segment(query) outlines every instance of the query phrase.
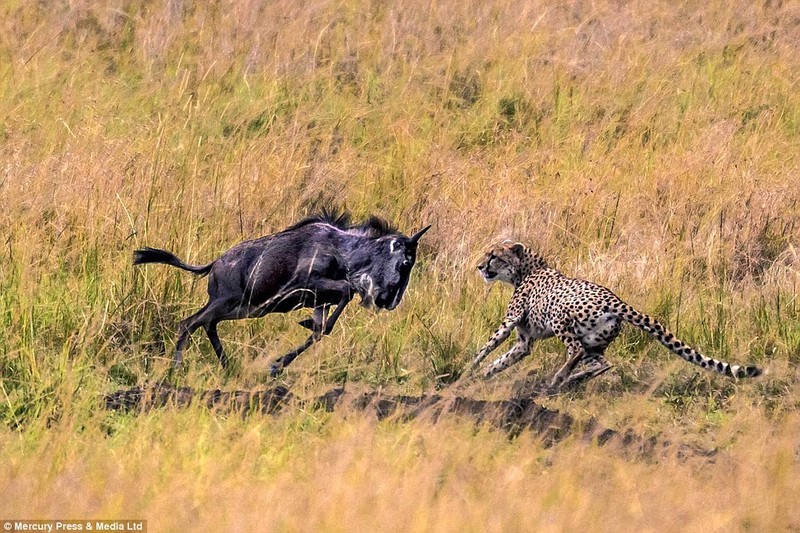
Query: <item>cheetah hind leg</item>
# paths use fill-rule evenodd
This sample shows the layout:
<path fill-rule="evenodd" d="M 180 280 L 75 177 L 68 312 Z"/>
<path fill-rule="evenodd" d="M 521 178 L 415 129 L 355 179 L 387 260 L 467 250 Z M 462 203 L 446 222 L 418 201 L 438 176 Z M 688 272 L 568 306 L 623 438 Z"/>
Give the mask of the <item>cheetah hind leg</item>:
<path fill-rule="evenodd" d="M 564 382 L 572 373 L 580 361 L 587 357 L 587 353 L 584 347 L 573 332 L 569 330 L 566 321 L 555 324 L 553 328 L 557 337 L 563 342 L 567 350 L 567 359 L 563 366 L 556 372 L 550 383 L 550 389 L 559 390 L 562 386 Z"/>
<path fill-rule="evenodd" d="M 588 357 L 580 362 L 588 361 L 584 369 L 576 371 L 566 378 L 560 387 L 563 389 L 583 383 L 601 375 L 611 369 L 612 365 L 604 358 L 602 354 Z"/>

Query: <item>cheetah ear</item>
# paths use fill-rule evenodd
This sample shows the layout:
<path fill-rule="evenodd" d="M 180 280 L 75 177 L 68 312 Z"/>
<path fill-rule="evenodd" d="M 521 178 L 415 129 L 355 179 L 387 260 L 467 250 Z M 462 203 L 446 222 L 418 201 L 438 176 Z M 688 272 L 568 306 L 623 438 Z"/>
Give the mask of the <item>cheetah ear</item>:
<path fill-rule="evenodd" d="M 511 246 L 511 251 L 517 256 L 521 258 L 522 258 L 525 248 L 525 246 L 521 243 L 517 242 Z"/>

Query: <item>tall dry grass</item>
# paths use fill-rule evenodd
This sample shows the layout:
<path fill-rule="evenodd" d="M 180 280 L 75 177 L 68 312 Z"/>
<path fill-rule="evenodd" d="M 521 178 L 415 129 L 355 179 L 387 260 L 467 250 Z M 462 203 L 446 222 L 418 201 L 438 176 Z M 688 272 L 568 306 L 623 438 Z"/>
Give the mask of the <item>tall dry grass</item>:
<path fill-rule="evenodd" d="M 781 529 L 800 525 L 795 509 L 797 364 L 800 360 L 798 281 L 800 102 L 800 6 L 790 2 L 383 2 L 172 2 L 6 2 L 0 6 L 0 395 L 4 483 L 14 494 L 0 503 L 0 516 L 145 516 L 158 531 L 194 527 L 306 529 L 383 526 L 393 529 L 571 529 L 579 524 L 600 529 Z M 764 366 L 770 373 L 755 383 L 735 383 L 690 369 L 636 331 L 626 331 L 608 353 L 616 369 L 574 394 L 547 402 L 578 416 L 724 452 L 714 464 L 681 464 L 675 457 L 648 464 L 576 442 L 546 450 L 530 436 L 514 440 L 467 425 L 383 424 L 311 413 L 245 421 L 194 411 L 132 417 L 98 414 L 97 398 L 110 390 L 164 377 L 177 321 L 202 303 L 204 283 L 165 268 L 131 269 L 130 250 L 141 245 L 165 246 L 189 261 L 205 262 L 241 239 L 276 231 L 333 200 L 359 216 L 378 212 L 408 231 L 431 222 L 405 304 L 390 314 L 348 309 L 334 334 L 295 362 L 284 379 L 298 391 L 317 391 L 346 380 L 414 395 L 431 388 L 440 373 L 461 369 L 498 321 L 510 293 L 484 287 L 472 269 L 484 246 L 501 237 L 532 243 L 566 272 L 607 284 L 628 302 L 661 318 L 707 355 Z M 301 339 L 296 315 L 223 325 L 221 335 L 237 365 L 223 374 L 204 338 L 194 339 L 180 383 L 198 387 L 263 387 L 268 361 Z M 560 344 L 548 340 L 519 368 L 468 391 L 479 397 L 509 397 L 515 376 L 553 372 L 563 357 Z"/>
<path fill-rule="evenodd" d="M 274 419 L 224 419 L 201 410 L 153 413 L 146 418 L 106 421 L 116 427 L 111 438 L 97 425 L 87 430 L 47 431 L 33 438 L 2 436 L 9 459 L 0 466 L 6 489 L 3 507 L 6 516 L 47 517 L 76 516 L 146 518 L 151 531 L 221 530 L 336 531 L 398 531 L 421 530 L 462 531 L 733 531 L 737 530 L 784 531 L 800 521 L 794 497 L 800 488 L 796 460 L 796 414 L 767 434 L 750 431 L 764 423 L 748 413 L 736 425 L 745 432 L 736 446 L 716 456 L 711 464 L 696 458 L 684 462 L 671 455 L 656 461 L 641 461 L 612 450 L 569 440 L 552 449 L 543 449 L 540 442 L 526 433 L 510 443 L 504 433 L 473 429 L 454 420 L 442 424 L 385 422 L 377 424 L 360 416 L 297 413 Z"/>

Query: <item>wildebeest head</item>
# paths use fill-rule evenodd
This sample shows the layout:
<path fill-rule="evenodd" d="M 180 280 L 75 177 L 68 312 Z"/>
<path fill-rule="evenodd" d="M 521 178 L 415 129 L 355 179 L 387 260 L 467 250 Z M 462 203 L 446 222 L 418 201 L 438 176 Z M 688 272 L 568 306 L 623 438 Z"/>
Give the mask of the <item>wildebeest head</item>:
<path fill-rule="evenodd" d="M 429 225 L 410 237 L 398 233 L 387 235 L 368 241 L 353 251 L 350 263 L 353 267 L 349 276 L 355 289 L 361 296 L 363 305 L 367 307 L 374 306 L 383 309 L 392 310 L 398 306 L 403 296 L 409 281 L 411 271 L 415 263 L 419 238 L 432 226 Z"/>

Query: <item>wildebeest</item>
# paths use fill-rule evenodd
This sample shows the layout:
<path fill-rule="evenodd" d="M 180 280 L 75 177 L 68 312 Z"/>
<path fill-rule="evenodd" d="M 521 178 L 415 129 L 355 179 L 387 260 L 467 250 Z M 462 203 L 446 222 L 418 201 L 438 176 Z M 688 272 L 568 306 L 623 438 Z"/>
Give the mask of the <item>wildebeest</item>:
<path fill-rule="evenodd" d="M 274 361 L 271 367 L 272 376 L 277 375 L 301 353 L 330 332 L 344 309 L 356 294 L 360 295 L 364 306 L 392 310 L 399 304 L 404 294 L 416 256 L 419 238 L 432 226 L 427 226 L 410 237 L 403 235 L 384 220 L 374 216 L 357 225 L 352 224 L 349 214 L 324 213 L 309 217 L 280 232 L 253 240 L 241 242 L 208 264 L 201 266 L 187 265 L 171 252 L 147 247 L 134 251 L 134 264 L 157 263 L 167 264 L 202 276 L 208 275 L 208 303 L 197 312 L 180 322 L 173 364 L 179 366 L 190 335 L 203 326 L 223 368 L 227 366 L 228 360 L 216 331 L 219 321 L 259 317 L 272 313 L 282 313 L 302 308 L 313 308 L 313 318 L 304 320 L 299 324 L 313 332 L 304 343 Z"/>

